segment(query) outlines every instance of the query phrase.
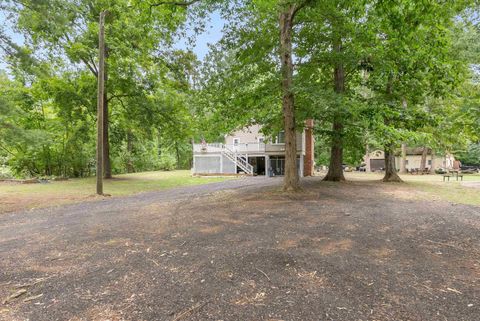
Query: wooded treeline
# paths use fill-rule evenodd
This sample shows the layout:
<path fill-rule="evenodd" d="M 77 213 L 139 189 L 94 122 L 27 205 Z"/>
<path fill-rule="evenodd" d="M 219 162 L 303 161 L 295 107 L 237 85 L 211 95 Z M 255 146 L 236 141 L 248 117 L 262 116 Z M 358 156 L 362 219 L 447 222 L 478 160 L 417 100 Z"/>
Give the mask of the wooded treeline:
<path fill-rule="evenodd" d="M 452 152 L 466 147 L 469 142 L 478 142 L 479 113 L 475 67 L 478 62 L 479 37 L 475 1 L 346 1 L 339 0 L 323 1 L 246 1 L 230 15 L 226 35 L 210 55 L 208 73 L 204 73 L 206 98 L 205 104 L 214 125 L 226 117 L 231 120 L 221 122 L 219 133 L 229 124 L 258 122 L 267 125 L 265 130 L 273 132 L 282 127 L 291 138 L 295 130 L 301 130 L 306 119 L 312 118 L 316 120 L 318 159 L 330 168 L 324 180 L 337 181 L 344 180 L 342 164 L 358 165 L 368 148 L 385 150 L 385 181 L 399 181 L 393 157 L 402 145 L 419 146 L 439 152 Z M 287 140 L 286 166 L 292 171 L 286 170 L 285 190 L 294 190 L 298 188 L 294 161 L 288 157 L 289 151 Z"/>
<path fill-rule="evenodd" d="M 105 156 L 106 160 L 105 176 L 109 177 L 114 173 L 190 167 L 192 136 L 195 130 L 190 97 L 197 58 L 190 51 L 174 49 L 173 44 L 181 35 L 187 11 L 169 7 L 156 8 L 137 2 L 118 0 L 114 1 L 32 0 L 11 0 L 1 6 L 14 30 L 25 38 L 25 44 L 21 47 L 13 42 L 3 29 L 2 45 L 10 75 L 0 73 L 1 108 L 0 145 L 2 161 L 14 174 L 22 176 L 87 176 L 95 174 L 96 88 L 98 47 L 98 17 L 101 10 L 108 9 L 106 28 L 107 43 L 105 113 L 106 133 Z"/>
<path fill-rule="evenodd" d="M 479 38 L 476 1 L 342 0 L 131 1 L 123 0 L 9 0 L 0 7 L 17 32 L 25 36 L 26 42 L 21 47 L 12 42 L 5 31 L 0 30 L 0 44 L 7 58 L 11 77 L 1 74 L 0 157 L 16 174 L 81 176 L 94 175 L 98 16 L 101 10 L 109 10 L 106 26 L 108 59 L 107 66 L 108 149 L 112 173 L 179 167 L 188 169 L 191 155 L 190 141 L 203 137 L 211 141 L 237 128 L 260 122 L 268 135 L 284 129 L 286 142 L 286 165 L 285 190 L 298 189 L 298 179 L 295 167 L 295 131 L 301 130 L 306 118 L 316 119 L 317 159 L 330 165 L 326 180 L 343 181 L 342 163 L 357 164 L 368 148 L 381 148 L 391 157 L 404 144 L 429 148 L 439 152 L 453 152 L 478 142 L 480 116 L 477 72 Z M 225 22 L 224 35 L 201 64 L 191 51 L 174 49 L 174 43 L 186 37 L 185 26 L 190 24 L 196 32 L 203 30 L 212 12 L 219 13 Z M 386 157 L 386 180 L 398 180 L 392 158 Z"/>

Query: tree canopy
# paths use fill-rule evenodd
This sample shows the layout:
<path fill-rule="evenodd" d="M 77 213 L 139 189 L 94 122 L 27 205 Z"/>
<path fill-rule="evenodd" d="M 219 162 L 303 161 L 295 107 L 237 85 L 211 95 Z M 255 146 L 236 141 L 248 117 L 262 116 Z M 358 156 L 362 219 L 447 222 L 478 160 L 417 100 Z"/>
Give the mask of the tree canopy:
<path fill-rule="evenodd" d="M 107 51 L 107 149 L 113 173 L 190 166 L 191 141 L 203 138 L 215 140 L 232 131 L 252 124 L 262 124 L 266 134 L 272 136 L 280 130 L 293 134 L 303 128 L 305 119 L 315 119 L 319 163 L 329 166 L 328 180 L 343 180 L 343 164 L 358 165 L 368 148 L 382 148 L 391 156 L 403 144 L 429 147 L 439 152 L 465 151 L 479 140 L 478 77 L 479 30 L 475 20 L 475 1 L 413 1 L 409 0 L 373 1 L 255 0 L 239 1 L 28 0 L 7 0 L 0 7 L 14 30 L 26 39 L 23 45 L 17 44 L 0 28 L 0 46 L 8 66 L 8 73 L 1 74 L 0 154 L 3 162 L 18 175 L 88 176 L 95 173 L 96 78 L 98 74 L 98 18 L 101 10 L 108 10 L 106 25 Z M 196 34 L 205 29 L 211 12 L 218 12 L 225 22 L 222 39 L 212 46 L 203 62 L 190 49 L 179 49 L 176 42 L 194 40 Z M 294 171 L 287 175 L 286 184 L 296 188 Z M 292 157 L 285 166 L 296 166 Z"/>

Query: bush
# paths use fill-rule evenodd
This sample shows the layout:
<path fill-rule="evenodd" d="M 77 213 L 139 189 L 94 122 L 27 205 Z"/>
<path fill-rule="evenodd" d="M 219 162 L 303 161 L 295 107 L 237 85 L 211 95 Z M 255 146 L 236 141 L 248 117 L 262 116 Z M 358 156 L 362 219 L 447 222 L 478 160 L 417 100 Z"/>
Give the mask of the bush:
<path fill-rule="evenodd" d="M 12 179 L 14 177 L 13 173 L 9 167 L 2 165 L 0 165 L 0 179 Z"/>
<path fill-rule="evenodd" d="M 176 160 L 174 156 L 167 154 L 165 154 L 161 156 L 157 164 L 157 168 L 160 170 L 170 171 L 175 169 L 177 164 L 176 165 Z"/>

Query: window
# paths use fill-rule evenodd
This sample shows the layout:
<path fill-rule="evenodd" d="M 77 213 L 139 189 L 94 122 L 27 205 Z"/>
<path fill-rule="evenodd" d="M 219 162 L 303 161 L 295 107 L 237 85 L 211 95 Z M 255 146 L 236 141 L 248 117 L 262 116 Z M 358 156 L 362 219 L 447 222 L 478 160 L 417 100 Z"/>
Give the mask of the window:
<path fill-rule="evenodd" d="M 431 167 L 432 161 L 433 160 L 428 160 L 428 165 L 430 165 Z"/>
<path fill-rule="evenodd" d="M 263 142 L 264 144 L 264 137 L 258 137 L 258 143 L 262 144 Z"/>
<path fill-rule="evenodd" d="M 234 146 L 238 146 L 240 142 L 240 139 L 238 138 L 234 138 L 233 141 Z"/>
<path fill-rule="evenodd" d="M 284 144 L 285 142 L 285 133 L 284 131 L 280 131 L 277 136 L 276 138 L 276 142 L 274 143 L 279 144 Z"/>

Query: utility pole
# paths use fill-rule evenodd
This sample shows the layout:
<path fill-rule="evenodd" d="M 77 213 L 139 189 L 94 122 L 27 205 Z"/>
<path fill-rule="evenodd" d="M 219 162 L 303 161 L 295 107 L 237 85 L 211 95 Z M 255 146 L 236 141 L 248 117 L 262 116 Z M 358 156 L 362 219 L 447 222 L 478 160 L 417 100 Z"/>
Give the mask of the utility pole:
<path fill-rule="evenodd" d="M 104 34 L 105 28 L 104 26 L 106 11 L 102 11 L 100 14 L 99 27 L 99 56 L 98 77 L 97 75 L 98 82 L 97 105 L 97 145 L 96 156 L 97 160 L 96 181 L 96 193 L 99 195 L 103 195 L 103 181 L 104 159 L 103 155 L 104 139 L 104 101 L 105 81 L 104 76 L 105 72 L 104 68 L 105 62 L 105 38 Z"/>

